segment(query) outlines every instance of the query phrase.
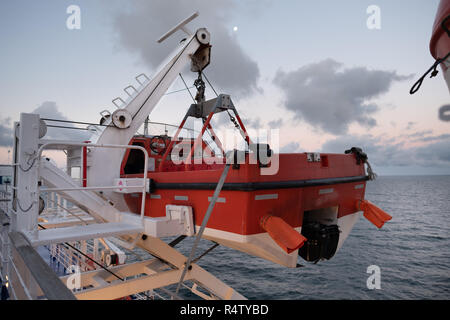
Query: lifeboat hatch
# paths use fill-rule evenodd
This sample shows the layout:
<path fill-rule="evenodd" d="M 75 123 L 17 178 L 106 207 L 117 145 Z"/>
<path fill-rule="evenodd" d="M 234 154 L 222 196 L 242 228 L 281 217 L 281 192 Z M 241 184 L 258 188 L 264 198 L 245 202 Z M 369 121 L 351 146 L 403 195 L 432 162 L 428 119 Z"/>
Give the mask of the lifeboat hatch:
<path fill-rule="evenodd" d="M 127 152 L 126 157 L 127 155 L 127 160 L 124 167 L 124 174 L 142 174 L 144 170 L 143 169 L 144 167 L 145 157 L 142 151 L 137 149 L 129 149 Z M 133 142 L 132 145 L 137 146 L 144 147 L 145 149 L 145 145 L 143 141 L 141 142 Z"/>
<path fill-rule="evenodd" d="M 304 212 L 304 216 L 301 233 L 307 240 L 303 246 L 299 250 L 299 254 L 304 260 L 317 263 L 320 260 L 328 260 L 332 258 L 336 252 L 338 247 L 340 230 L 339 230 L 337 217 L 338 207 L 330 207 L 321 209 L 306 211 Z"/>

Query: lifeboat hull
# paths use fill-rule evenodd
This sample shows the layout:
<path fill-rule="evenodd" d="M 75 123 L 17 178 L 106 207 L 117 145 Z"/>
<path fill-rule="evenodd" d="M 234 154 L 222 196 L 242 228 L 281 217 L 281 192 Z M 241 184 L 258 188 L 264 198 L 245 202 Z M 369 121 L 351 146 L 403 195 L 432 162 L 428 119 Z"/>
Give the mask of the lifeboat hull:
<path fill-rule="evenodd" d="M 441 59 L 446 56 L 450 53 L 450 1 L 446 0 L 441 0 L 436 16 L 435 23 L 434 21 L 433 31 L 430 43 L 430 51 L 432 55 L 435 59 Z M 450 92 L 450 57 L 444 61 L 441 65 L 445 80 Z"/>
<path fill-rule="evenodd" d="M 363 199 L 367 180 L 363 163 L 358 163 L 354 154 L 320 154 L 320 161 L 313 162 L 308 160 L 307 154 L 279 154 L 279 171 L 273 175 L 261 175 L 260 165 L 246 163 L 230 169 L 226 180 L 204 232 L 203 237 L 227 246 L 274 262 L 289 267 L 296 267 L 298 258 L 298 250 L 288 253 L 282 250 L 261 225 L 261 219 L 268 215 L 279 217 L 301 234 L 305 218 L 316 220 L 324 224 L 335 224 L 339 226 L 340 233 L 338 250 L 359 217 L 357 202 Z M 202 222 L 223 169 L 223 164 L 205 165 L 192 165 L 187 170 L 184 166 L 174 166 L 162 172 L 149 172 L 147 176 L 151 179 L 151 193 L 146 196 L 145 215 L 151 217 L 165 217 L 167 205 L 180 205 L 192 207 L 197 231 Z M 140 212 L 141 194 L 127 194 L 125 198 L 130 210 L 136 213 Z M 125 178 L 142 177 L 142 174 L 121 175 Z"/>

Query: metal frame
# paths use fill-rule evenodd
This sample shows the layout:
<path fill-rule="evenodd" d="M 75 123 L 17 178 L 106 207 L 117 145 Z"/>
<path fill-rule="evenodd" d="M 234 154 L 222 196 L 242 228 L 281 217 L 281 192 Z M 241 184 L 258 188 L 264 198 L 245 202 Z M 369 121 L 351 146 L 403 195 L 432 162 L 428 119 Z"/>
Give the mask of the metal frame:
<path fill-rule="evenodd" d="M 229 95 L 221 94 L 217 97 L 197 104 L 192 104 L 186 113 L 175 134 L 165 152 L 159 165 L 159 171 L 163 171 L 163 165 L 171 151 L 176 141 L 188 118 L 190 117 L 206 119 L 199 134 L 195 140 L 186 159 L 185 168 L 188 169 L 191 163 L 191 159 L 196 149 L 201 142 L 206 129 L 211 129 L 211 134 L 215 137 L 213 140 L 222 152 L 225 159 L 226 155 L 221 142 L 215 134 L 210 124 L 212 118 L 214 114 L 227 111 L 232 110 L 239 125 L 239 131 L 242 137 L 246 142 L 250 149 L 251 142 L 249 136 L 243 123 Z"/>
<path fill-rule="evenodd" d="M 132 145 L 122 145 L 106 144 L 84 143 L 68 142 L 64 142 L 63 145 L 66 146 L 77 146 L 85 148 L 90 147 L 104 148 L 127 149 L 134 149 L 141 150 L 144 154 L 144 172 L 148 172 L 148 153 L 146 149 L 140 146 Z M 39 189 L 41 190 L 53 192 L 60 191 L 66 191 L 89 190 L 106 190 L 110 189 L 115 190 L 119 188 L 115 185 L 113 186 L 96 186 L 73 188 L 53 188 Z M 144 220 L 145 206 L 146 201 L 145 201 L 147 189 L 147 177 L 144 175 L 142 179 L 143 180 L 142 189 L 142 193 L 141 210 L 140 214 L 142 225 Z M 37 158 L 40 159 L 42 154 L 43 150 L 50 146 L 55 145 L 62 145 L 58 142 L 47 142 L 40 147 L 38 151 Z M 40 168 L 40 162 L 38 162 L 38 171 Z"/>
<path fill-rule="evenodd" d="M 160 239 L 152 237 L 149 237 L 145 240 L 140 239 L 137 244 L 142 248 L 147 250 L 151 254 L 157 256 L 158 258 L 151 259 L 110 268 L 109 270 L 123 278 L 123 282 L 104 270 L 99 270 L 87 272 L 81 274 L 81 287 L 93 286 L 91 288 L 78 291 L 74 295 L 81 300 L 89 299 L 115 299 L 145 291 L 161 288 L 178 283 L 186 262 L 186 257 Z M 186 272 L 185 281 L 194 281 L 194 286 L 189 289 L 196 295 L 198 285 L 210 292 L 213 299 L 226 299 L 241 300 L 246 298 L 193 262 L 191 269 Z M 173 298 L 177 297 L 176 293 L 170 292 L 170 294 Z M 70 276 L 65 276 L 60 279 L 64 281 Z"/>

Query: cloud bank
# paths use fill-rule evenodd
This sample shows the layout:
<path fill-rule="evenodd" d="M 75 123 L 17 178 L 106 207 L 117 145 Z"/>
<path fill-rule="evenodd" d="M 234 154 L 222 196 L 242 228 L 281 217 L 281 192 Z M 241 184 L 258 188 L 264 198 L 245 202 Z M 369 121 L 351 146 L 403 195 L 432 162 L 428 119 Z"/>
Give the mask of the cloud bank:
<path fill-rule="evenodd" d="M 66 140 L 85 141 L 90 137 L 91 133 L 87 131 L 83 130 L 69 129 L 71 128 L 76 128 L 72 123 L 61 123 L 49 121 L 45 121 L 47 125 L 56 125 L 70 128 L 67 129 L 47 127 L 47 133 L 45 136 L 46 139 L 55 139 Z M 51 101 L 45 101 L 30 113 L 39 114 L 41 118 L 45 118 L 61 120 L 69 120 L 66 116 L 59 111 L 56 103 Z M 12 123 L 11 118 L 0 120 L 0 147 L 12 147 L 13 138 Z"/>
<path fill-rule="evenodd" d="M 156 40 L 179 22 L 199 10 L 200 16 L 189 24 L 188 28 L 193 31 L 200 27 L 205 27 L 210 31 L 212 48 L 211 57 L 212 63 L 204 70 L 208 77 L 219 90 L 225 90 L 241 97 L 247 96 L 258 89 L 257 84 L 260 73 L 257 63 L 245 53 L 236 38 L 232 33 L 231 17 L 237 6 L 236 2 L 226 0 L 214 1 L 193 0 L 189 1 L 179 0 L 166 1 L 162 0 L 143 1 L 139 0 L 127 1 L 128 9 L 127 11 L 122 4 L 114 19 L 113 26 L 117 33 L 119 42 L 123 47 L 131 52 L 136 52 L 145 63 L 154 69 L 174 49 L 179 41 L 187 35 L 179 31 L 159 45 Z"/>
<path fill-rule="evenodd" d="M 5 119 L 0 120 L 0 147 L 11 147 L 12 145 L 13 140 L 12 131 L 12 126 L 11 119 L 7 118 Z"/>
<path fill-rule="evenodd" d="M 301 148 L 299 143 L 297 142 L 291 142 L 280 148 L 280 153 L 296 153 L 301 151 Z"/>
<path fill-rule="evenodd" d="M 416 142 L 425 142 L 421 146 L 408 148 L 404 147 L 404 143 L 386 142 L 379 137 L 375 137 L 370 135 L 344 135 L 325 143 L 322 147 L 322 152 L 333 153 L 342 153 L 346 150 L 352 147 L 360 147 L 367 153 L 370 163 L 374 166 L 396 167 L 415 166 L 445 168 L 450 168 L 450 134 L 442 134 L 442 135 L 418 138 L 413 139 Z"/>
<path fill-rule="evenodd" d="M 288 72 L 278 71 L 273 81 L 285 93 L 285 101 L 284 105 L 288 110 L 292 111 L 297 119 L 302 119 L 312 125 L 318 127 L 325 132 L 338 135 L 347 133 L 350 124 L 357 123 L 365 127 L 370 128 L 376 126 L 376 121 L 373 116 L 379 109 L 378 104 L 369 101 L 389 91 L 393 82 L 409 79 L 411 76 L 401 76 L 395 72 L 376 70 L 369 70 L 364 67 L 358 67 L 343 69 L 343 64 L 332 59 L 328 59 L 323 61 L 306 65 L 294 71 Z"/>
<path fill-rule="evenodd" d="M 46 139 L 51 139 L 84 141 L 88 139 L 91 135 L 88 131 L 71 129 L 67 129 L 48 127 L 47 129 L 47 133 L 45 136 Z M 51 101 L 46 101 L 39 106 L 34 110 L 30 113 L 40 114 L 41 118 L 46 118 L 58 120 L 69 120 L 66 116 L 59 111 L 56 103 Z M 57 125 L 71 128 L 75 128 L 74 124 L 66 123 L 61 123 L 46 121 L 47 125 Z"/>

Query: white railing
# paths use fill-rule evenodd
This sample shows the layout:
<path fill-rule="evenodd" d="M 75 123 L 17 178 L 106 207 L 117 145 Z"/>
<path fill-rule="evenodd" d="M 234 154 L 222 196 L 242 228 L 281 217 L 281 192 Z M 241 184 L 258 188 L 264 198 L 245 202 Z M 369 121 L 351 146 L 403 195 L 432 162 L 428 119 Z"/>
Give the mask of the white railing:
<path fill-rule="evenodd" d="M 144 223 L 145 205 L 146 200 L 147 184 L 148 160 L 148 153 L 146 149 L 140 146 L 134 145 L 123 145 L 105 144 L 83 143 L 69 142 L 65 141 L 60 143 L 54 141 L 43 144 L 38 150 L 37 159 L 41 158 L 43 150 L 50 146 L 60 145 L 71 146 L 90 147 L 105 148 L 128 149 L 134 149 L 141 150 L 144 154 L 144 171 L 142 189 L 142 195 L 141 210 L 140 215 L 142 224 Z M 81 187 L 67 188 L 39 188 L 39 192 L 46 192 L 74 191 L 93 190 L 110 190 L 119 189 L 119 186 L 101 186 L 85 187 L 79 186 Z M 38 172 L 40 168 L 40 163 L 38 160 Z"/>
<path fill-rule="evenodd" d="M 0 189 L 0 209 L 1 209 L 6 213 L 8 213 L 8 209 L 11 201 L 12 195 L 9 191 L 8 185 L 3 185 L 0 187 L 5 187 Z"/>
<path fill-rule="evenodd" d="M 97 265 L 89 264 L 89 259 L 81 255 L 69 246 L 65 244 L 52 244 L 47 248 L 49 249 L 50 257 L 61 264 L 66 270 L 69 270 L 71 266 L 75 265 L 79 266 L 82 272 L 90 271 L 97 269 Z M 93 246 L 87 242 L 83 242 L 86 244 L 86 250 L 83 250 L 81 243 L 77 242 L 78 243 L 71 243 L 72 246 L 76 247 L 86 255 L 92 254 L 92 260 L 94 257 L 93 250 L 94 250 Z"/>

